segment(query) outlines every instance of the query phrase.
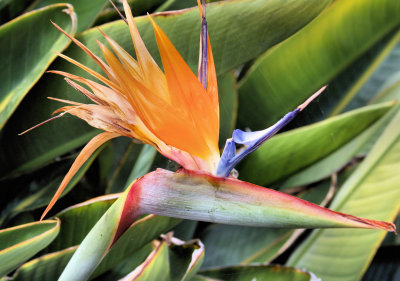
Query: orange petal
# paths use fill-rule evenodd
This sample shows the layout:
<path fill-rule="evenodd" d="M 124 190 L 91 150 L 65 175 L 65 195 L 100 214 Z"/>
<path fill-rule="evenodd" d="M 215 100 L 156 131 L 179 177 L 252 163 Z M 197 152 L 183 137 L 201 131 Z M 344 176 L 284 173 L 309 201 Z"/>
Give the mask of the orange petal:
<path fill-rule="evenodd" d="M 70 181 L 79 169 L 88 159 L 95 151 L 99 147 L 106 142 L 111 139 L 119 136 L 118 134 L 114 133 L 107 132 L 103 132 L 92 139 L 82 150 L 76 159 L 57 190 L 51 201 L 41 216 L 40 220 L 42 220 L 54 205 L 59 197 Z"/>
<path fill-rule="evenodd" d="M 60 57 L 72 63 L 81 68 L 107 85 L 115 89 L 119 89 L 118 85 L 101 75 L 95 71 L 78 62 L 71 58 L 60 53 L 57 53 Z M 51 73 L 56 73 L 61 74 L 59 73 L 64 73 L 66 72 L 58 71 L 47 71 Z M 62 75 L 66 76 L 65 74 Z"/>
<path fill-rule="evenodd" d="M 214 60 L 209 35 L 207 30 L 207 92 L 210 96 L 212 98 L 212 102 L 213 104 L 212 108 L 216 109 L 216 113 L 218 117 L 218 125 L 219 123 L 219 107 L 218 94 L 217 77 L 216 73 Z M 202 4 L 199 0 L 197 0 L 197 4 L 199 9 L 200 15 L 200 19 L 202 20 L 203 13 L 203 9 Z M 200 69 L 200 65 L 202 53 L 201 47 L 202 35 L 200 35 L 200 39 L 199 62 L 199 67 Z M 218 127 L 218 133 L 219 131 L 219 125 Z"/>
<path fill-rule="evenodd" d="M 105 38 L 124 66 L 128 71 L 131 75 L 137 79 L 143 79 L 140 67 L 135 59 L 127 52 L 117 43 L 110 37 L 104 33 L 100 28 L 99 30 L 101 33 Z"/>
<path fill-rule="evenodd" d="M 114 78 L 108 66 L 97 56 L 92 52 L 84 45 L 78 40 L 70 35 L 66 32 L 60 27 L 58 25 L 51 21 L 54 26 L 71 40 L 78 46 L 96 62 L 112 81 Z"/>
<path fill-rule="evenodd" d="M 104 102 L 95 95 L 86 89 L 68 78 L 65 78 L 65 81 L 75 89 L 88 98 L 94 102 L 98 104 L 103 104 L 104 106 Z"/>
<path fill-rule="evenodd" d="M 141 68 L 143 77 L 145 81 L 148 81 L 148 85 L 151 86 L 154 91 L 161 95 L 168 95 L 168 91 L 165 91 L 165 81 L 163 84 L 164 75 L 163 73 L 148 51 L 139 33 L 136 25 L 133 19 L 132 13 L 128 3 L 124 0 L 123 4 L 130 31 L 136 54 L 138 63 Z M 170 98 L 164 97 L 168 99 Z"/>
<path fill-rule="evenodd" d="M 215 116 L 218 120 L 217 122 L 218 126 L 213 129 L 217 131 L 217 134 L 219 134 L 219 106 L 218 93 L 217 77 L 216 73 L 214 60 L 210 41 L 208 34 L 207 35 L 207 58 L 208 62 L 207 67 L 207 94 L 211 99 L 211 103 L 212 103 L 211 107 L 214 111 Z"/>
<path fill-rule="evenodd" d="M 198 156 L 203 159 L 207 159 L 213 154 L 218 153 L 217 142 L 218 144 L 218 118 L 217 109 L 213 108 L 214 104 L 212 98 L 208 95 L 199 81 L 162 30 L 158 26 L 150 17 L 154 29 L 167 80 L 169 91 L 171 93 L 172 105 L 177 107 L 187 114 L 186 120 L 187 126 L 184 132 L 171 129 L 169 133 L 161 136 L 163 140 L 165 137 L 165 142 L 190 153 Z"/>

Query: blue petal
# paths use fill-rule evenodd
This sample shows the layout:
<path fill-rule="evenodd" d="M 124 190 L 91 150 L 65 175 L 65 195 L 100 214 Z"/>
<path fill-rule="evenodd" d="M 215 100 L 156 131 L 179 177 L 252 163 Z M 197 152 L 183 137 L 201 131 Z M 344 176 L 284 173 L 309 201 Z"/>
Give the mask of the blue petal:
<path fill-rule="evenodd" d="M 221 158 L 218 164 L 217 171 L 217 175 L 224 176 L 228 176 L 233 167 L 231 169 L 231 159 L 233 159 L 236 153 L 236 147 L 235 143 L 232 139 L 228 139 L 226 142 Z"/>
<path fill-rule="evenodd" d="M 217 175 L 227 177 L 231 171 L 242 159 L 255 150 L 260 146 L 267 140 L 277 133 L 278 131 L 291 121 L 300 111 L 299 109 L 295 109 L 295 110 L 287 114 L 274 125 L 266 129 L 261 131 L 251 132 L 245 132 L 241 130 L 237 129 L 233 131 L 232 139 L 228 139 L 226 143 L 225 147 L 218 165 L 217 171 Z M 237 155 L 235 154 L 236 146 L 235 144 L 247 145 L 248 147 Z"/>
<path fill-rule="evenodd" d="M 296 115 L 306 107 L 312 101 L 317 97 L 325 90 L 326 86 L 324 86 L 310 97 L 293 111 L 288 113 L 276 123 L 272 126 L 264 130 L 253 132 L 247 132 L 237 129 L 232 133 L 232 139 L 227 140 L 226 144 L 219 163 L 218 162 L 217 175 L 227 177 L 235 166 L 245 157 L 249 154 L 254 151 L 286 125 L 295 118 Z M 236 144 L 246 145 L 248 147 L 237 154 L 235 154 Z"/>
<path fill-rule="evenodd" d="M 239 129 L 234 130 L 232 137 L 235 143 L 240 144 L 251 146 L 256 145 L 260 145 L 274 135 L 282 128 L 292 120 L 299 113 L 299 109 L 295 109 L 295 110 L 287 114 L 274 125 L 264 130 L 252 132 L 246 132 Z"/>

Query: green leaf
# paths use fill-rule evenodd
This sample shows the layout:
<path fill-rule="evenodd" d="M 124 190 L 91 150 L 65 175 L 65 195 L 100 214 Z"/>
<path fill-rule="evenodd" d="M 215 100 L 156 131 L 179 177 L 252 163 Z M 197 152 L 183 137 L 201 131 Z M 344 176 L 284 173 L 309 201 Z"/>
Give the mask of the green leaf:
<path fill-rule="evenodd" d="M 225 266 L 239 264 L 247 264 L 253 262 L 267 262 L 273 258 L 286 241 L 290 238 L 293 232 L 292 230 L 282 229 L 262 228 L 228 225 L 219 225 L 215 224 L 205 229 L 200 238 L 207 249 L 203 266 L 206 268 L 220 266 Z"/>
<path fill-rule="evenodd" d="M 342 187 L 332 203 L 330 208 L 342 212 L 349 212 L 355 215 L 382 220 L 393 220 L 400 209 L 400 191 L 398 184 L 400 177 L 398 170 L 400 166 L 400 135 L 399 130 L 400 112 L 398 112 L 374 146 L 369 155 Z M 340 280 L 345 275 L 347 280 L 359 280 L 365 271 L 377 248 L 386 234 L 381 231 L 366 232 L 361 230 L 348 231 L 344 230 L 317 230 L 296 250 L 288 261 L 288 265 L 304 268 L 313 272 L 324 280 Z"/>
<path fill-rule="evenodd" d="M 340 112 L 345 111 L 368 104 L 370 100 L 374 97 L 388 77 L 397 71 L 400 71 L 398 65 L 400 61 L 400 58 L 398 50 L 400 50 L 400 30 L 399 30 L 382 42 L 378 45 L 384 45 L 372 48 L 373 52 L 377 47 L 379 50 L 375 56 L 374 60 L 369 63 L 368 67 L 360 73 L 360 75 L 354 83 L 346 92 L 337 105 L 329 115 L 334 115 Z"/>
<path fill-rule="evenodd" d="M 121 261 L 111 269 L 97 277 L 91 280 L 118 280 L 128 274 L 141 264 L 148 256 L 154 249 L 152 241 L 140 249 L 136 251 L 130 256 L 126 258 Z"/>
<path fill-rule="evenodd" d="M 59 220 L 48 220 L 46 221 L 36 222 L 18 226 L 6 229 L 0 230 L 0 276 L 3 276 L 14 269 L 44 248 L 57 236 L 60 228 L 60 224 Z"/>
<path fill-rule="evenodd" d="M 300 171 L 292 175 L 279 184 L 279 188 L 280 190 L 292 187 L 300 186 L 315 182 L 327 177 L 347 164 L 353 158 L 357 156 L 364 156 L 370 149 L 369 143 L 374 143 L 397 112 L 397 108 L 393 108 L 378 120 L 348 142 L 321 159 L 306 167 Z"/>
<path fill-rule="evenodd" d="M 381 102 L 393 100 L 397 100 L 398 102 L 400 95 L 400 82 L 399 75 L 400 71 L 394 74 L 388 78 L 386 82 L 382 87 L 381 91 L 376 94 L 374 98 L 370 100 L 370 103 L 373 104 Z"/>
<path fill-rule="evenodd" d="M 198 227 L 199 223 L 198 221 L 188 220 L 183 220 L 183 221 L 173 228 L 174 236 L 175 237 L 179 239 L 184 240 L 186 241 L 197 237 L 198 236 L 195 237 L 196 228 Z"/>
<path fill-rule="evenodd" d="M 52 281 L 57 279 L 73 254 L 77 248 L 77 246 L 71 247 L 64 250 L 48 254 L 32 260 L 24 264 L 16 270 L 16 272 L 10 277 L 6 280 L 21 281 Z"/>
<path fill-rule="evenodd" d="M 72 163 L 72 161 L 63 161 L 60 163 L 54 164 L 44 169 L 45 174 L 39 172 L 37 176 L 33 176 L 34 179 L 27 185 L 27 188 L 22 189 L 13 199 L 15 200 L 9 199 L 11 202 L 6 206 L 4 211 L 1 213 L 0 224 L 6 219 L 9 219 L 22 212 L 34 210 L 48 205 Z M 103 146 L 94 153 L 88 159 L 80 168 L 68 184 L 64 190 L 60 197 L 61 198 L 71 191 L 81 179 L 86 172 L 90 167 L 97 156 L 104 146 Z M 6 188 L 10 188 L 9 184 L 1 191 L 4 193 Z M 36 177 L 39 177 L 38 181 Z M 50 172 L 45 172 L 50 170 Z"/>
<path fill-rule="evenodd" d="M 160 243 L 149 256 L 143 264 L 142 264 L 132 272 L 120 280 L 123 281 L 133 280 L 138 281 L 170 281 L 169 277 L 170 273 L 169 269 L 168 252 L 168 246 L 166 241 Z"/>
<path fill-rule="evenodd" d="M 62 220 L 62 226 L 60 236 L 45 250 L 50 253 L 21 266 L 14 277 L 17 280 L 24 280 L 24 276 L 31 274 L 37 276 L 37 280 L 45 280 L 43 276 L 49 278 L 46 280 L 54 280 L 58 278 L 67 264 L 72 255 L 78 247 L 76 246 L 70 247 L 70 244 L 79 243 L 82 236 L 89 230 L 90 224 L 94 224 L 103 213 L 113 200 L 110 195 L 94 199 L 72 207 L 62 212 L 58 215 Z M 163 217 L 150 215 L 143 218 L 134 223 L 113 247 L 99 266 L 98 270 L 93 274 L 92 278 L 118 266 L 118 264 L 128 258 L 130 268 L 137 262 L 137 255 L 142 256 L 142 248 L 148 243 L 162 233 L 167 231 L 172 227 L 179 222 L 179 220 Z M 146 247 L 143 253 L 147 255 L 149 252 Z M 64 249 L 59 251 L 56 249 Z M 143 261 L 139 259 L 139 263 Z"/>
<path fill-rule="evenodd" d="M 76 27 L 76 18 L 72 6 L 64 4 L 59 4 L 50 6 L 40 10 L 27 13 L 5 24 L 0 27 L 0 67 L 2 82 L 0 85 L 0 129 L 1 129 L 27 93 L 38 80 L 56 56 L 53 51 L 61 52 L 69 43 L 69 39 L 62 35 L 50 24 L 50 20 L 55 20 L 69 33 L 74 35 Z"/>
<path fill-rule="evenodd" d="M 188 242 L 184 242 L 176 238 L 172 237 L 172 233 L 163 236 L 163 241 L 153 241 L 153 245 L 154 249 L 142 264 L 120 280 L 171 280 L 190 280 L 192 276 L 196 273 L 201 264 L 204 253 L 204 245 L 198 240 L 193 240 Z"/>
<path fill-rule="evenodd" d="M 2 0 L 0 3 L 0 24 L 3 24 L 17 17 L 23 13 L 27 8 L 32 0 Z"/>
<path fill-rule="evenodd" d="M 146 15 L 146 13 L 150 13 L 155 10 L 155 9 L 166 0 L 128 0 L 128 4 L 131 6 L 133 16 Z M 97 19 L 96 18 L 95 26 L 106 23 L 112 21 L 122 19 L 118 13 L 112 5 L 109 2 L 101 12 Z M 122 2 L 118 1 L 114 1 L 114 4 L 123 15 L 123 6 Z"/>
<path fill-rule="evenodd" d="M 239 124 L 249 126 L 254 130 L 264 127 L 275 122 L 287 112 L 293 109 L 318 89 L 336 76 L 347 66 L 400 23 L 400 18 L 396 16 L 400 11 L 400 2 L 396 0 L 384 0 L 380 1 L 370 0 L 351 0 L 347 1 L 337 1 L 329 7 L 309 24 L 287 40 L 267 52 L 259 58 L 239 85 Z"/>
<path fill-rule="evenodd" d="M 186 242 L 180 240 L 175 238 L 168 238 L 168 234 L 164 237 L 169 243 L 169 253 L 170 275 L 170 280 L 179 280 L 183 281 L 190 280 L 199 269 L 202 264 L 204 257 L 205 249 L 203 243 L 197 239 Z"/>
<path fill-rule="evenodd" d="M 107 195 L 95 198 L 70 207 L 55 215 L 61 221 L 62 227 L 58 236 L 49 247 L 44 250 L 48 253 L 57 251 L 80 244 L 89 231 L 107 210 L 115 201 L 118 198 L 119 194 L 114 194 L 112 195 Z"/>
<path fill-rule="evenodd" d="M 194 1 L 188 1 L 166 0 L 161 6 L 156 9 L 156 12 L 168 11 L 185 9 L 188 8 L 193 7 L 197 5 Z"/>
<path fill-rule="evenodd" d="M 78 21 L 77 30 L 78 33 L 82 32 L 92 26 L 96 18 L 107 2 L 107 0 L 70 0 L 66 1 L 54 0 L 37 0 L 28 8 L 31 10 L 41 8 L 50 5 L 58 3 L 67 3 L 73 6 L 76 13 Z M 53 20 L 54 22 L 59 23 L 57 21 Z"/>
<path fill-rule="evenodd" d="M 116 242 L 101 262 L 92 276 L 93 277 L 97 276 L 112 268 L 121 261 L 130 256 L 145 245 L 161 234 L 167 232 L 174 226 L 180 222 L 180 220 L 172 218 L 152 215 L 148 215 L 134 222 Z"/>
<path fill-rule="evenodd" d="M 128 186 L 131 183 L 136 179 L 140 177 L 145 175 L 150 169 L 156 155 L 157 151 L 153 146 L 149 145 L 143 145 L 143 146 L 138 156 L 131 172 L 124 186 Z"/>
<path fill-rule="evenodd" d="M 218 75 L 220 75 L 254 58 L 267 49 L 291 35 L 317 15 L 331 1 L 327 0 L 301 0 L 293 2 L 256 0 L 249 2 L 237 0 L 210 4 L 207 11 L 208 25 Z M 54 158 L 83 144 L 98 132 L 80 120 L 74 120 L 70 118 L 62 118 L 54 121 L 26 135 L 17 138 L 16 134 L 49 117 L 50 113 L 60 105 L 53 101 L 46 102 L 46 97 L 50 96 L 72 100 L 79 100 L 74 89 L 66 84 L 61 77 L 54 75 L 45 76 L 35 87 L 5 128 L 0 136 L 0 144 L 9 148 L 0 155 L 0 174 L 20 172 L 42 166 Z M 166 33 L 193 70 L 197 73 L 200 22 L 198 9 L 194 8 L 182 12 L 157 15 L 152 16 Z M 132 54 L 133 49 L 127 26 L 122 20 L 104 25 L 101 29 L 116 40 Z M 136 21 L 144 41 L 156 60 L 160 62 L 152 28 L 147 17 L 139 17 Z M 76 37 L 98 54 L 100 52 L 95 39 L 104 40 L 97 29 L 91 29 Z M 72 46 L 64 53 L 90 67 L 94 67 L 94 63 L 76 46 Z M 74 66 L 62 60 L 57 60 L 51 68 L 86 76 Z M 41 111 L 33 110 L 40 107 Z"/>
<path fill-rule="evenodd" d="M 112 193 L 121 192 L 135 179 L 143 175 L 148 172 L 153 162 L 157 152 L 155 148 L 149 145 L 143 145 L 135 143 L 130 141 L 130 142 L 126 147 L 117 165 L 112 174 L 110 179 L 107 184 L 106 193 Z M 117 146 L 117 139 L 115 142 Z"/>
<path fill-rule="evenodd" d="M 207 249 L 203 266 L 204 268 L 234 265 L 238 264 L 245 265 L 256 262 L 263 263 L 269 263 L 279 255 L 283 250 L 288 248 L 304 230 L 297 230 L 251 227 L 231 225 L 223 225 L 213 224 L 208 227 L 200 234 L 200 238 Z M 321 205 L 329 193 L 330 188 L 329 184 L 322 184 L 301 193 L 299 197 L 310 202 Z"/>
<path fill-rule="evenodd" d="M 394 280 L 398 279 L 400 272 L 400 258 L 398 254 L 400 250 L 399 246 L 395 247 L 381 247 L 362 279 L 362 281 L 369 281 Z"/>
<path fill-rule="evenodd" d="M 234 74 L 229 72 L 224 75 L 218 77 L 218 90 L 219 100 L 220 122 L 219 146 L 224 147 L 226 140 L 231 137 L 236 122 L 238 103 L 237 97 L 236 78 Z"/>
<path fill-rule="evenodd" d="M 163 218 L 151 215 L 136 221 L 126 230 L 121 231 L 120 227 L 123 223 L 123 228 L 128 227 L 136 217 L 133 210 L 128 210 L 134 214 L 124 214 L 125 202 L 129 193 L 125 192 L 117 199 L 86 236 L 63 272 L 59 280 L 69 280 L 72 278 L 75 280 L 87 280 L 96 268 L 98 268 L 94 275 L 96 276 L 108 270 L 124 259 L 128 257 L 136 250 L 141 248 L 153 239 L 177 224 L 180 220 L 168 218 Z M 76 267 L 83 269 L 76 273 Z"/>
<path fill-rule="evenodd" d="M 294 268 L 275 265 L 268 266 L 266 265 L 258 265 L 260 266 L 253 265 L 255 266 L 238 266 L 230 267 L 219 269 L 200 271 L 197 278 L 192 279 L 193 281 L 210 280 L 206 278 L 214 278 L 219 280 L 232 281 L 246 281 L 251 280 L 264 281 L 268 281 L 272 280 L 277 281 L 310 281 L 315 280 L 310 273 Z"/>
<path fill-rule="evenodd" d="M 277 135 L 267 142 L 247 158 L 239 168 L 239 176 L 244 180 L 261 185 L 269 185 L 290 175 L 314 163 L 319 161 L 350 141 L 365 130 L 386 113 L 389 109 L 393 107 L 393 103 L 387 103 L 363 108 L 311 125 Z"/>

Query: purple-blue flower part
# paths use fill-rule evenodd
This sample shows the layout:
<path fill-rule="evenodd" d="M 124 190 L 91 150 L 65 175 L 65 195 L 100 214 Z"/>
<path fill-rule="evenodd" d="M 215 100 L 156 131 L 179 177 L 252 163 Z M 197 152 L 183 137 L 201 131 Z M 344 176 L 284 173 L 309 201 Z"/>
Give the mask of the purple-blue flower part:
<path fill-rule="evenodd" d="M 321 93 L 325 90 L 326 86 L 324 86 L 310 97 L 302 104 L 292 111 L 288 113 L 276 123 L 272 126 L 264 130 L 252 132 L 246 132 L 239 129 L 233 130 L 232 138 L 227 140 L 217 168 L 217 175 L 223 177 L 227 177 L 235 166 L 245 157 L 258 148 L 266 141 L 276 134 L 280 130 L 296 117 L 305 107 Z M 248 146 L 237 154 L 236 153 L 236 144 Z"/>

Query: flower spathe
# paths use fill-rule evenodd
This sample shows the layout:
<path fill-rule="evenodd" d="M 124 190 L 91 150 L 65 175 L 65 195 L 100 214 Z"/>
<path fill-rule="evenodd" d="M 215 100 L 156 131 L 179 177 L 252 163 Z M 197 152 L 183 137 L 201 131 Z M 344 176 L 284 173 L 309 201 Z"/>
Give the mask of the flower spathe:
<path fill-rule="evenodd" d="M 237 130 L 229 140 L 221 157 L 218 146 L 219 124 L 219 112 L 217 82 L 213 57 L 205 20 L 205 7 L 198 2 L 202 19 L 201 45 L 199 59 L 199 73 L 197 78 L 164 33 L 149 15 L 149 19 L 153 27 L 164 71 L 160 69 L 146 48 L 141 38 L 126 0 L 123 2 L 130 33 L 136 53 L 136 60 L 112 39 L 100 30 L 111 49 L 98 41 L 105 62 L 55 24 L 57 28 L 67 36 L 92 58 L 104 72 L 105 76 L 64 55 L 58 54 L 63 58 L 83 69 L 103 84 L 61 71 L 50 71 L 65 76 L 69 84 L 91 100 L 94 104 L 84 104 L 71 101 L 59 100 L 70 104 L 55 111 L 61 115 L 68 113 L 79 117 L 94 127 L 105 130 L 90 141 L 78 156 L 42 216 L 46 215 L 71 179 L 81 166 L 98 147 L 110 139 L 120 136 L 130 137 L 154 146 L 160 153 L 181 165 L 183 169 L 176 173 L 160 170 L 150 173 L 131 185 L 127 192 L 115 240 L 139 213 L 148 211 L 154 213 L 180 217 L 205 219 L 210 221 L 230 223 L 218 216 L 229 209 L 229 217 L 234 218 L 233 223 L 247 224 L 242 218 L 250 217 L 225 206 L 245 205 L 248 210 L 255 199 L 262 198 L 266 200 L 255 200 L 254 211 L 264 215 L 256 220 L 249 221 L 249 224 L 289 227 L 360 227 L 393 230 L 393 225 L 343 215 L 276 191 L 272 191 L 227 177 L 238 161 L 257 148 L 297 115 L 308 103 L 322 92 L 324 88 L 319 91 L 297 108 L 283 117 L 277 124 L 263 131 L 250 133 Z M 236 154 L 236 144 L 248 146 L 243 153 Z M 212 197 L 222 191 L 227 200 L 221 200 Z M 196 201 L 196 195 L 202 193 L 197 190 L 205 191 L 202 202 Z M 179 212 L 180 208 L 192 204 L 191 211 Z M 163 208 L 163 203 L 168 196 L 169 205 L 169 210 Z M 202 215 L 211 212 L 217 213 L 208 219 Z M 296 220 L 302 224 L 293 224 Z"/>

